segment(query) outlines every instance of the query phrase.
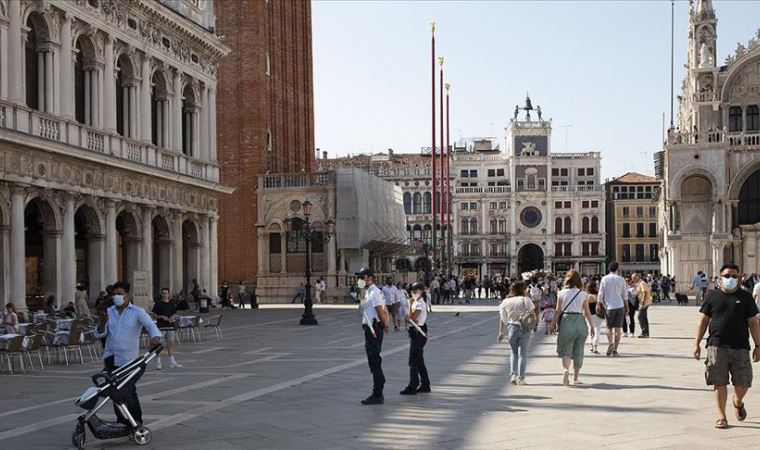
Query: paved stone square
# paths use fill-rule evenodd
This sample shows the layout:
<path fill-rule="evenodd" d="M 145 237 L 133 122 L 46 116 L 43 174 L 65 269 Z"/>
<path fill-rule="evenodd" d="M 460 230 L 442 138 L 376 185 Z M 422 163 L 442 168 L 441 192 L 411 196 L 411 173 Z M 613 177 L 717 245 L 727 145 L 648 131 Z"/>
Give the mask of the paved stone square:
<path fill-rule="evenodd" d="M 696 307 L 656 306 L 650 311 L 653 339 L 624 339 L 619 359 L 587 354 L 582 387 L 562 387 L 560 362 L 554 355 L 554 338 L 539 334 L 533 339 L 526 386 L 507 385 L 507 345 L 495 343 L 498 316 L 493 305 L 437 306 L 429 321 L 431 341 L 425 349 L 434 392 L 409 398 L 397 395 L 407 382 L 407 336 L 391 332 L 384 343 L 383 364 L 387 380 L 385 405 L 369 407 L 358 404 L 370 391 L 371 380 L 364 354 L 358 314 L 354 306 L 317 306 L 318 327 L 299 327 L 300 308 L 282 307 L 224 313 L 224 339 L 182 344 L 176 358 L 186 366 L 182 369 L 148 370 L 138 386 L 146 423 L 155 432 L 149 448 L 234 449 L 346 448 L 377 449 L 400 448 L 502 449 L 511 448 L 751 448 L 760 443 L 760 394 L 753 388 L 746 400 L 750 418 L 739 426 L 730 412 L 731 429 L 720 431 L 711 428 L 715 417 L 711 393 L 704 385 L 701 363 L 691 359 L 691 339 L 697 312 Z M 70 436 L 77 411 L 72 400 L 90 384 L 89 376 L 99 370 L 99 364 L 55 366 L 26 375 L 0 375 L 0 448 L 70 448 Z M 134 448 L 127 440 L 97 441 L 88 434 L 88 448 Z M 110 416 L 110 406 L 103 410 Z"/>

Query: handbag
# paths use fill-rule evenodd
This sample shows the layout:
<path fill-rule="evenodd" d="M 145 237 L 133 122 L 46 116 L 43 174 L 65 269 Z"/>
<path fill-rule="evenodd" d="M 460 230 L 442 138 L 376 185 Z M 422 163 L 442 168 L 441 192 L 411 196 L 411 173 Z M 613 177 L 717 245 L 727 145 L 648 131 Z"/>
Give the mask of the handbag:
<path fill-rule="evenodd" d="M 598 318 L 605 319 L 606 317 L 606 310 L 604 306 L 601 301 L 598 301 L 596 305 L 596 314 Z"/>
<path fill-rule="evenodd" d="M 561 325 L 562 318 L 565 312 L 578 296 L 580 294 L 581 290 L 579 289 L 578 291 L 568 304 L 563 308 L 558 319 L 557 325 L 557 329 L 560 329 Z"/>

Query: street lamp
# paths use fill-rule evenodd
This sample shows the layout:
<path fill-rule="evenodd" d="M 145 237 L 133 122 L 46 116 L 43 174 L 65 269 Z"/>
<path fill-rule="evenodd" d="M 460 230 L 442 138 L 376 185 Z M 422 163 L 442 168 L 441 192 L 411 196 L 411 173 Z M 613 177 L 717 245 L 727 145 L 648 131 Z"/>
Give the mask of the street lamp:
<path fill-rule="evenodd" d="M 318 325 L 317 321 L 313 312 L 313 304 L 311 296 L 311 253 L 313 240 L 318 240 L 325 244 L 329 242 L 335 230 L 335 223 L 332 219 L 328 219 L 325 224 L 326 228 L 324 234 L 312 228 L 310 222 L 311 210 L 312 204 L 307 200 L 302 203 L 302 209 L 305 220 L 302 229 L 293 231 L 293 220 L 290 216 L 284 220 L 284 225 L 286 233 L 297 233 L 294 239 L 299 239 L 303 238 L 306 244 L 306 261 L 305 276 L 306 280 L 304 304 L 304 313 L 300 321 L 300 325 Z"/>

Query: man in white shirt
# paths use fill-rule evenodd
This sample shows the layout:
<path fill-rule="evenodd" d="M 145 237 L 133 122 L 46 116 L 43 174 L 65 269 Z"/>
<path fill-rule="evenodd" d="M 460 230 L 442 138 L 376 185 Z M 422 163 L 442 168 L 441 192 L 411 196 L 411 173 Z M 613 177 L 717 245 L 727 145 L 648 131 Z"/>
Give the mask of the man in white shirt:
<path fill-rule="evenodd" d="M 616 261 L 609 264 L 609 273 L 602 278 L 599 287 L 598 301 L 603 305 L 606 311 L 606 319 L 608 330 L 608 339 L 610 343 L 607 352 L 607 356 L 618 356 L 618 349 L 622 333 L 622 328 L 625 317 L 628 313 L 627 290 L 627 284 L 624 278 L 617 274 L 619 265 Z M 614 344 L 612 337 L 614 331 Z"/>
<path fill-rule="evenodd" d="M 366 288 L 365 298 L 360 307 L 362 314 L 362 325 L 364 329 L 365 349 L 373 379 L 373 392 L 369 397 L 361 402 L 363 405 L 384 404 L 383 391 L 385 380 L 381 365 L 382 361 L 381 354 L 383 337 L 389 326 L 389 319 L 383 294 L 374 282 L 374 273 L 370 268 L 364 267 L 357 274 L 357 286 L 360 290 Z"/>
<path fill-rule="evenodd" d="M 321 277 L 320 277 L 316 284 L 315 288 L 316 302 L 318 303 L 322 303 L 322 295 L 323 293 L 326 289 L 326 284 L 323 278 Z"/>
<path fill-rule="evenodd" d="M 398 317 L 397 318 L 398 302 L 398 295 L 399 295 L 397 287 L 393 283 L 391 276 L 386 279 L 386 285 L 382 289 L 382 294 L 385 302 L 386 308 L 389 313 L 391 317 L 391 323 L 393 323 L 396 332 L 400 329 L 396 324 Z"/>

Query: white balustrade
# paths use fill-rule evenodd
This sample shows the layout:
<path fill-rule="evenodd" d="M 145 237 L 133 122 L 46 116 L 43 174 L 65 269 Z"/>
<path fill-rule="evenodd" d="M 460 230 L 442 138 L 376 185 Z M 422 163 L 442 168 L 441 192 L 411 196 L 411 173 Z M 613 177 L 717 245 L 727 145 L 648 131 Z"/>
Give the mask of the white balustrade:
<path fill-rule="evenodd" d="M 103 153 L 104 149 L 104 135 L 94 131 L 88 129 L 87 134 L 87 147 L 88 149 Z"/>

